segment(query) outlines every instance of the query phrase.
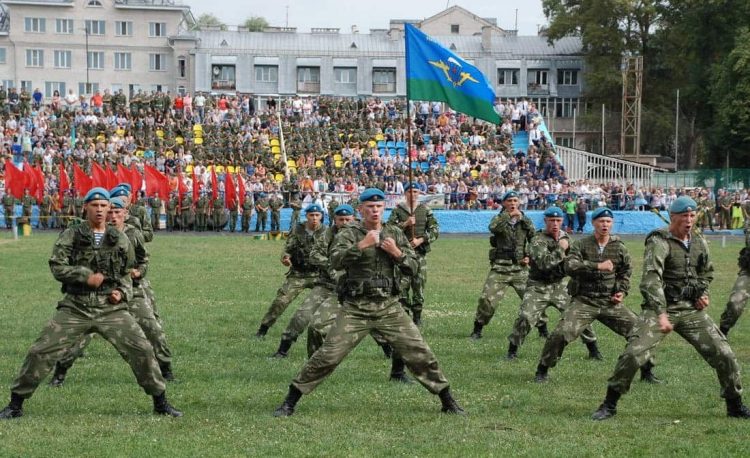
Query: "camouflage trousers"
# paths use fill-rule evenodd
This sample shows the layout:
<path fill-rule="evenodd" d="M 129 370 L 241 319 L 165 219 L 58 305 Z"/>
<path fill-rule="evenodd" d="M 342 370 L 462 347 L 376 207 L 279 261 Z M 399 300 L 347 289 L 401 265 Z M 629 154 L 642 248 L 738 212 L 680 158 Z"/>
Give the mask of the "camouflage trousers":
<path fill-rule="evenodd" d="M 722 328 L 731 329 L 736 323 L 742 314 L 746 304 L 750 295 L 750 272 L 744 270 L 740 271 L 733 287 L 726 307 L 720 318 L 720 324 Z"/>
<path fill-rule="evenodd" d="M 327 377 L 331 374 L 346 356 L 360 343 L 362 339 L 373 331 L 377 331 L 393 347 L 394 351 L 402 357 L 407 367 L 417 380 L 431 392 L 436 394 L 450 385 L 440 369 L 436 358 L 422 337 L 419 330 L 401 306 L 397 297 L 393 296 L 378 304 L 377 310 L 363 310 L 353 303 L 344 302 L 339 311 L 334 324 L 320 349 L 314 353 L 291 383 L 304 394 L 310 393 Z"/>
<path fill-rule="evenodd" d="M 721 388 L 721 397 L 733 400 L 741 395 L 740 369 L 734 354 L 727 341 L 707 313 L 693 309 L 691 304 L 687 302 L 677 303 L 679 308 L 667 311 L 673 330 L 693 346 L 708 364 L 716 371 Z M 609 379 L 608 386 L 621 394 L 627 393 L 633 378 L 640 367 L 652 357 L 653 350 L 667 335 L 660 332 L 656 311 L 646 310 L 638 318 L 623 354 L 619 357 L 613 374 Z"/>
<path fill-rule="evenodd" d="M 11 229 L 12 225 L 12 220 L 13 212 L 12 210 L 8 208 L 4 208 L 4 218 L 5 224 L 7 229 Z"/>
<path fill-rule="evenodd" d="M 249 232 L 250 222 L 252 215 L 251 211 L 243 211 L 242 215 L 241 216 L 241 230 L 244 232 Z"/>
<path fill-rule="evenodd" d="M 229 214 L 229 228 L 230 232 L 234 232 L 237 228 L 238 216 L 239 216 L 237 211 L 230 211 Z"/>
<path fill-rule="evenodd" d="M 267 218 L 267 212 L 257 212 L 256 215 L 256 221 L 255 232 L 267 231 L 266 230 Z"/>
<path fill-rule="evenodd" d="M 506 272 L 499 272 L 493 268 L 489 272 L 487 277 L 480 297 L 478 303 L 475 320 L 483 325 L 487 325 L 494 315 L 497 307 L 502 300 L 508 287 L 512 287 L 520 298 L 523 299 L 528 278 L 528 269 L 519 268 Z"/>
<path fill-rule="evenodd" d="M 155 315 L 148 298 L 144 293 L 141 286 L 134 288 L 134 296 L 128 304 L 128 311 L 136 320 L 153 348 L 155 356 L 160 365 L 167 364 L 171 364 L 172 359 L 171 352 L 167 344 L 165 334 L 160 323 Z M 74 364 L 75 360 L 83 354 L 84 349 L 88 346 L 92 339 L 93 334 L 89 333 L 81 336 L 61 358 L 58 362 L 61 367 L 68 369 Z"/>
<path fill-rule="evenodd" d="M 414 312 L 420 312 L 423 310 L 424 298 L 424 291 L 427 279 L 427 269 L 426 256 L 417 253 L 417 258 L 419 266 L 418 272 L 411 276 L 403 276 L 400 284 L 401 290 L 400 297 L 405 306 Z M 409 296 L 409 291 L 411 291 L 411 299 Z"/>
<path fill-rule="evenodd" d="M 213 230 L 216 231 L 221 231 L 223 228 L 221 224 L 222 219 L 223 215 L 223 210 L 214 210 L 212 214 L 212 222 Z"/>
<path fill-rule="evenodd" d="M 290 229 L 288 230 L 292 231 L 296 226 L 299 222 L 300 218 L 300 211 L 296 210 L 292 212 L 290 223 Z"/>
<path fill-rule="evenodd" d="M 281 230 L 280 225 L 280 212 L 275 211 L 271 211 L 271 216 L 270 229 L 272 232 Z"/>
<path fill-rule="evenodd" d="M 301 294 L 304 289 L 310 289 L 314 287 L 316 276 L 304 276 L 290 272 L 286 277 L 284 282 L 277 292 L 276 296 L 269 309 L 261 320 L 261 324 L 268 328 L 272 327 L 277 320 L 283 313 L 292 301 Z"/>
<path fill-rule="evenodd" d="M 181 228 L 183 231 L 187 231 L 193 219 L 193 212 L 191 211 L 183 211 L 181 214 Z"/>
<path fill-rule="evenodd" d="M 195 229 L 198 231 L 206 231 L 207 229 L 207 214 L 203 211 L 198 211 L 200 212 L 196 212 L 195 221 Z"/>
<path fill-rule="evenodd" d="M 331 292 L 330 288 L 319 285 L 313 288 L 297 309 L 291 319 L 286 329 L 282 334 L 282 339 L 287 340 L 296 341 L 299 336 L 303 333 L 310 323 L 314 314 L 326 298 L 332 294 L 336 294 Z"/>
<path fill-rule="evenodd" d="M 587 330 L 591 330 L 590 325 L 596 319 L 619 335 L 627 338 L 637 320 L 637 315 L 628 308 L 622 304 L 613 304 L 609 298 L 597 299 L 576 296 L 569 303 L 556 327 L 546 342 L 542 351 L 540 363 L 550 368 L 555 367 L 561 357 L 566 346 L 583 334 Z"/>
<path fill-rule="evenodd" d="M 140 386 L 150 395 L 157 395 L 165 392 L 165 382 L 162 376 L 151 345 L 134 317 L 125 309 L 113 309 L 107 302 L 106 296 L 91 294 L 79 296 L 67 295 L 58 307 L 57 311 L 29 350 L 19 374 L 12 384 L 11 391 L 25 398 L 31 397 L 37 387 L 65 352 L 82 336 L 91 333 L 97 333 L 111 343 L 130 366 Z"/>
<path fill-rule="evenodd" d="M 160 214 L 158 209 L 153 209 L 152 207 L 150 216 L 151 222 L 152 227 L 154 231 L 160 230 Z"/>
<path fill-rule="evenodd" d="M 510 343 L 519 347 L 522 345 L 526 337 L 532 328 L 538 325 L 545 310 L 549 307 L 553 307 L 562 313 L 565 309 L 569 298 L 564 282 L 559 282 L 551 284 L 544 284 L 532 281 L 528 282 L 518 316 L 513 326 L 512 333 L 507 337 Z M 596 342 L 596 336 L 591 326 L 586 326 L 581 335 L 582 340 L 586 343 Z"/>
<path fill-rule="evenodd" d="M 173 231 L 175 228 L 175 224 L 177 217 L 177 215 L 173 213 L 167 213 L 167 216 L 166 227 L 168 231 Z"/>

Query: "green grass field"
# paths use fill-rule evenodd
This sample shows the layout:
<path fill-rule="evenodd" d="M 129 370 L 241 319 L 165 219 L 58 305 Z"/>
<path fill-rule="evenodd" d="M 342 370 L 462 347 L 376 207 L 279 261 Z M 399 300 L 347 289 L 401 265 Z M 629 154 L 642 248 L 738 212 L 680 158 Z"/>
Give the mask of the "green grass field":
<path fill-rule="evenodd" d="M 25 406 L 24 418 L 0 424 L 0 456 L 324 456 L 517 456 L 748 455 L 747 433 L 750 423 L 726 418 L 715 374 L 686 343 L 674 334 L 658 349 L 656 374 L 668 383 L 656 387 L 635 382 L 630 394 L 621 399 L 617 418 L 597 424 L 589 418 L 603 398 L 607 381 L 625 341 L 600 324 L 595 325 L 605 362 L 589 361 L 583 344 L 571 344 L 548 384 L 534 384 L 533 375 L 543 343 L 534 332 L 521 349 L 519 361 L 509 363 L 502 359 L 519 302 L 514 293 L 508 294 L 478 344 L 468 339 L 479 294 L 488 268 L 486 238 L 442 238 L 431 253 L 423 333 L 437 356 L 457 398 L 470 415 L 464 418 L 439 414 L 439 400 L 417 384 L 405 386 L 387 382 L 389 363 L 371 339 L 366 339 L 318 390 L 301 400 L 295 416 L 281 420 L 270 416 L 283 399 L 289 383 L 305 360 L 305 342 L 297 342 L 287 360 L 269 360 L 292 313 L 288 310 L 263 342 L 251 338 L 283 277 L 284 269 L 278 261 L 283 242 L 256 241 L 246 237 L 157 235 L 151 244 L 152 266 L 149 273 L 158 296 L 158 304 L 175 358 L 174 369 L 179 381 L 169 385 L 169 398 L 186 416 L 178 420 L 152 416 L 150 399 L 139 389 L 127 365 L 103 339 L 98 338 L 70 371 L 64 388 L 54 389 L 43 384 Z M 0 377 L 7 388 L 16 374 L 25 354 L 52 312 L 61 293 L 46 264 L 55 235 L 38 233 L 17 242 L 0 240 L 0 308 L 3 326 Z M 718 240 L 710 242 L 717 273 L 713 286 L 710 313 L 717 321 L 736 275 L 737 239 L 722 249 Z M 744 317 L 732 332 L 731 343 L 742 366 L 750 365 L 750 318 Z M 628 305 L 639 311 L 641 239 L 627 242 L 636 264 Z M 558 320 L 557 312 L 550 311 L 552 325 Z"/>

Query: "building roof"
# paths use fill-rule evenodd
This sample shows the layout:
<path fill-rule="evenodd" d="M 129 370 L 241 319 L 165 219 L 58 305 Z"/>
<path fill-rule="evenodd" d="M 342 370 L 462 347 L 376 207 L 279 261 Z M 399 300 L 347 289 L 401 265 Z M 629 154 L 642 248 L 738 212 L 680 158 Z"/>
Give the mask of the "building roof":
<path fill-rule="evenodd" d="M 400 57 L 404 55 L 404 43 L 403 38 L 395 40 L 385 33 L 366 34 L 304 33 L 213 31 L 195 31 L 196 36 L 200 41 L 199 48 L 227 52 L 251 52 L 258 55 L 278 55 L 346 57 L 367 56 Z M 580 55 L 582 48 L 580 39 L 576 37 L 566 37 L 549 44 L 546 37 L 534 36 L 492 36 L 492 51 L 488 53 L 482 47 L 482 38 L 478 36 L 468 36 L 450 35 L 432 37 L 446 47 L 455 48 L 455 52 L 465 58 L 476 58 L 490 56 L 500 58 L 571 56 Z"/>

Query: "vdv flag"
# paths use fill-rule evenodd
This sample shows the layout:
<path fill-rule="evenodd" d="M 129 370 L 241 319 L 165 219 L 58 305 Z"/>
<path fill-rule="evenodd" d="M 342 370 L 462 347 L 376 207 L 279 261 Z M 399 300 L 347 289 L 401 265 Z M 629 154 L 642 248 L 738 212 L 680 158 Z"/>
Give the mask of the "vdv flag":
<path fill-rule="evenodd" d="M 495 93 L 483 75 L 478 69 L 438 43 L 411 24 L 405 24 L 407 95 L 412 100 L 444 101 L 455 110 L 496 124 L 500 124 L 500 118 L 494 109 Z"/>

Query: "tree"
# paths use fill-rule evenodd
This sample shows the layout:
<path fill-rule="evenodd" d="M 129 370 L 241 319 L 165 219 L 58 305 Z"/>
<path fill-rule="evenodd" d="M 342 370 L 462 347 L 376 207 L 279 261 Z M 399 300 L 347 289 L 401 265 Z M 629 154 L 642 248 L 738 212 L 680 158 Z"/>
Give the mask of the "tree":
<path fill-rule="evenodd" d="M 227 26 L 222 22 L 212 13 L 204 13 L 197 18 L 194 28 L 196 30 L 201 30 L 207 27 L 219 27 L 221 31 L 227 30 Z"/>
<path fill-rule="evenodd" d="M 245 20 L 244 25 L 250 32 L 261 32 L 270 25 L 264 17 L 258 16 L 252 16 Z"/>

